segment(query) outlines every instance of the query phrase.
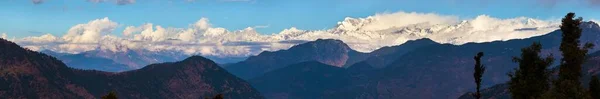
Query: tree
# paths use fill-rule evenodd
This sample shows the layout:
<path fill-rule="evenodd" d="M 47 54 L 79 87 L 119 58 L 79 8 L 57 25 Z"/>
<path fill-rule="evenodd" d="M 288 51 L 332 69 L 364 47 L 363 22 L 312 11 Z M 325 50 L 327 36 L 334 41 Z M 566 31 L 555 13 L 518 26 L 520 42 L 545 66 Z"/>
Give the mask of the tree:
<path fill-rule="evenodd" d="M 212 99 L 224 99 L 224 98 L 223 94 L 219 94 L 217 95 Z"/>
<path fill-rule="evenodd" d="M 589 43 L 585 44 L 584 48 L 580 48 L 580 43 L 579 39 L 581 36 L 582 31 L 579 26 L 582 21 L 581 17 L 574 19 L 576 13 L 569 13 L 562 19 L 562 23 L 560 27 L 563 36 L 561 44 L 559 49 L 562 53 L 563 57 L 561 60 L 559 71 L 559 76 L 557 81 L 555 81 L 554 88 L 554 94 L 556 98 L 563 99 L 581 99 L 585 97 L 585 91 L 580 82 L 581 72 L 582 65 L 585 59 L 585 57 L 589 49 L 593 48 L 593 44 Z"/>
<path fill-rule="evenodd" d="M 109 94 L 102 96 L 101 99 L 118 99 L 117 96 L 116 92 L 112 91 L 110 92 L 109 93 Z"/>
<path fill-rule="evenodd" d="M 480 90 L 482 79 L 483 74 L 485 71 L 485 67 L 481 64 L 480 60 L 481 62 L 481 57 L 484 55 L 483 52 L 479 52 L 475 57 L 474 55 L 474 61 L 475 59 L 476 63 L 474 67 L 474 68 L 475 71 L 473 75 L 475 80 L 476 85 L 476 89 L 477 91 L 474 95 L 475 98 L 477 99 L 481 99 L 481 95 Z"/>
<path fill-rule="evenodd" d="M 222 94 L 218 94 L 211 99 L 224 99 L 224 95 Z M 210 99 L 212 98 L 206 97 L 204 98 L 206 99 Z"/>
<path fill-rule="evenodd" d="M 591 80 L 589 84 L 589 93 L 590 93 L 592 98 L 595 99 L 600 99 L 600 81 L 598 77 L 596 76 L 592 76 Z"/>
<path fill-rule="evenodd" d="M 508 74 L 511 79 L 508 83 L 509 85 L 509 90 L 511 94 L 513 99 L 538 99 L 542 98 L 543 94 L 547 92 L 550 88 L 549 78 L 552 72 L 547 68 L 553 63 L 554 59 L 551 54 L 543 59 L 540 55 L 542 46 L 539 42 L 535 42 L 528 47 L 522 48 L 521 51 L 522 52 L 520 57 L 514 57 L 513 61 L 518 63 L 519 67 L 515 71 Z"/>

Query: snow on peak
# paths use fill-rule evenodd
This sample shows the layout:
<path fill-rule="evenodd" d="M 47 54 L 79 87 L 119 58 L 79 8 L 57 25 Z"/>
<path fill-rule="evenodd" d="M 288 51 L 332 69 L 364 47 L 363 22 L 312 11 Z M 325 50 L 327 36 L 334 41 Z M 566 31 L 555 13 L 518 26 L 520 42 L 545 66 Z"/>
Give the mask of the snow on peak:
<path fill-rule="evenodd" d="M 452 24 L 457 22 L 458 18 L 455 16 L 442 16 L 437 14 L 431 13 L 419 13 L 413 12 L 409 13 L 403 12 L 399 12 L 395 13 L 384 13 L 378 14 L 364 18 L 352 18 L 348 17 L 344 19 L 344 21 L 339 22 L 335 29 L 346 31 L 360 31 L 358 30 L 367 31 L 374 31 L 387 29 L 395 27 L 403 27 L 408 25 L 425 23 L 432 24 Z"/>
<path fill-rule="evenodd" d="M 6 33 L 2 33 L 0 37 L 0 38 L 4 39 L 8 39 Z"/>
<path fill-rule="evenodd" d="M 291 34 L 305 32 L 304 30 L 297 29 L 296 27 L 292 27 L 288 29 L 285 29 L 278 34 Z"/>
<path fill-rule="evenodd" d="M 522 17 L 506 19 L 495 18 L 488 15 L 481 15 L 471 19 L 461 20 L 456 16 L 431 13 L 402 12 L 394 13 L 381 13 L 361 18 L 346 17 L 333 28 L 325 30 L 303 30 L 293 27 L 283 30 L 277 34 L 260 34 L 252 26 L 241 30 L 230 30 L 219 27 L 213 27 L 207 18 L 202 18 L 186 28 L 180 28 L 166 27 L 147 23 L 141 26 L 127 26 L 123 32 L 123 37 L 112 36 L 112 33 L 118 24 L 106 18 L 93 20 L 85 24 L 79 24 L 74 26 L 61 38 L 50 35 L 45 35 L 38 37 L 29 37 L 18 40 L 17 43 L 35 50 L 46 49 L 58 52 L 64 52 L 75 53 L 97 49 L 117 52 L 131 50 L 139 50 L 180 52 L 190 55 L 205 55 L 226 57 L 231 56 L 244 56 L 255 55 L 263 51 L 271 51 L 287 49 L 294 45 L 308 41 L 313 41 L 319 39 L 339 39 L 355 50 L 363 52 L 369 52 L 387 46 L 399 45 L 409 40 L 428 38 L 440 43 L 461 44 L 472 42 L 489 42 L 493 41 L 526 38 L 545 34 L 558 29 L 559 21 L 551 21 Z"/>

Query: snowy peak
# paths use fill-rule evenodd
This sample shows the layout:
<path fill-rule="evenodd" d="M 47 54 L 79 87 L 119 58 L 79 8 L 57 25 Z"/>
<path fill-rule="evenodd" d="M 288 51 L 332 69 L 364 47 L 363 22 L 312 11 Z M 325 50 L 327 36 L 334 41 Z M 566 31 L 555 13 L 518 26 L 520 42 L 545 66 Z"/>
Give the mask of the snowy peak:
<path fill-rule="evenodd" d="M 491 16 L 485 15 L 480 15 L 474 19 L 460 24 L 468 24 L 474 30 L 486 30 L 503 29 L 507 29 L 509 30 L 515 28 L 521 28 L 548 27 L 557 25 L 556 23 L 552 24 L 553 23 L 545 22 L 540 20 L 529 18 L 523 17 L 519 17 L 511 19 L 504 20 L 490 17 Z"/>
<path fill-rule="evenodd" d="M 597 25 L 599 24 L 593 21 L 586 21 L 588 22 L 584 22 L 580 24 L 580 27 L 584 29 L 593 29 L 600 30 L 600 25 Z"/>
<path fill-rule="evenodd" d="M 337 23 L 336 29 L 346 31 L 357 31 L 361 28 L 366 24 L 368 24 L 372 22 L 372 20 L 375 20 L 371 17 L 365 18 L 359 18 L 359 19 L 347 17 L 342 21 Z"/>
<path fill-rule="evenodd" d="M 413 12 L 409 13 L 403 12 L 399 12 L 395 13 L 387 13 L 377 14 L 373 16 L 369 16 L 365 18 L 354 18 L 346 17 L 343 21 L 339 22 L 337 26 L 333 29 L 344 31 L 375 31 L 387 29 L 395 27 L 403 27 L 408 25 L 425 23 L 430 24 L 451 24 L 456 23 L 458 18 L 454 16 L 443 16 L 432 13 L 417 13 Z"/>

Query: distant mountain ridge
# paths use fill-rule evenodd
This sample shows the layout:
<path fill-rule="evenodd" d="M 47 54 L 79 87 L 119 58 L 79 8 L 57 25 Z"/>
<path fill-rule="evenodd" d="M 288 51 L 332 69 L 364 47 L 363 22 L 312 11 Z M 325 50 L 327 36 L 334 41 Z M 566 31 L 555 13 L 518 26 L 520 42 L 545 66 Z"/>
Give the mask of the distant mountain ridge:
<path fill-rule="evenodd" d="M 345 68 L 338 67 L 325 64 L 315 61 L 308 61 L 295 64 L 267 73 L 263 76 L 249 80 L 262 94 L 271 99 L 323 99 L 327 96 L 334 93 L 336 91 L 344 90 L 345 86 L 349 86 L 352 82 L 351 76 L 350 76 Z"/>
<path fill-rule="evenodd" d="M 456 98 L 472 90 L 474 86 L 472 77 L 473 55 L 477 52 L 482 51 L 486 53 L 483 64 L 489 69 L 484 75 L 484 87 L 501 88 L 506 86 L 496 85 L 508 81 L 507 73 L 517 66 L 512 60 L 511 56 L 518 56 L 521 48 L 529 45 L 533 42 L 542 42 L 544 55 L 554 53 L 556 59 L 560 59 L 561 55 L 557 55 L 561 36 L 558 30 L 548 34 L 524 39 L 519 39 L 481 43 L 467 43 L 462 45 L 442 44 L 436 43 L 429 39 L 422 39 L 408 42 L 404 45 L 393 46 L 369 53 L 361 53 L 353 50 L 340 40 L 322 39 L 298 45 L 286 50 L 264 52 L 256 56 L 250 57 L 244 61 L 228 65 L 224 68 L 243 79 L 249 79 L 258 90 L 273 98 L 370 98 L 391 99 L 398 98 L 423 99 Z M 57 98 L 46 94 L 64 94 L 67 98 L 78 97 L 97 97 L 99 93 L 107 91 L 106 87 L 113 88 L 130 96 L 124 97 L 138 98 L 147 96 L 158 97 L 173 97 L 184 98 L 197 97 L 197 94 L 189 96 L 177 95 L 181 93 L 190 94 L 180 90 L 181 88 L 206 93 L 213 94 L 212 91 L 198 90 L 205 88 L 202 83 L 195 83 L 206 78 L 200 77 L 188 76 L 188 74 L 199 75 L 204 73 L 208 70 L 221 71 L 218 75 L 227 75 L 222 68 L 209 61 L 188 61 L 192 60 L 208 60 L 202 57 L 192 57 L 180 62 L 156 64 L 148 66 L 138 70 L 116 73 L 93 71 L 70 70 L 59 62 L 44 55 L 38 56 L 31 51 L 6 54 L 7 55 L 31 55 L 26 57 L 13 57 L 14 61 L 7 61 L 10 66 L 0 68 L 6 78 L 12 78 L 0 83 L 9 84 L 8 82 L 23 79 L 43 82 L 46 78 L 61 79 L 54 82 L 58 86 L 35 83 L 45 88 L 65 90 L 60 93 L 46 92 L 49 90 L 38 90 L 45 93 L 41 96 Z M 51 74 L 36 74 L 37 67 L 33 69 L 14 66 L 18 60 L 27 62 L 34 60 L 50 60 L 58 66 L 48 65 L 39 70 L 54 70 L 70 75 L 64 77 L 60 76 L 56 77 L 46 76 Z M 583 29 L 582 42 L 591 42 L 597 45 L 600 44 L 600 27 L 596 23 L 586 22 L 581 25 Z M 251 90 L 250 85 L 237 83 L 232 85 L 252 93 L 259 93 Z M 226 80 L 220 79 L 207 81 L 244 81 L 225 76 Z M 7 87 L 0 87 L 0 90 L 20 86 L 26 86 L 13 84 Z M 170 89 L 166 92 L 154 90 L 165 89 L 168 83 Z M 94 83 L 95 86 L 87 85 L 79 85 L 76 83 Z M 46 63 L 18 63 L 28 65 L 37 65 Z M 597 69 L 592 68 L 587 71 L 597 74 Z M 136 92 L 128 89 L 142 89 L 147 91 Z M 73 84 L 64 88 L 60 88 L 64 83 Z M 205 82 L 217 86 L 225 86 L 218 83 Z M 160 80 L 154 83 L 147 83 L 143 81 Z M 199 65 L 207 67 L 190 67 L 189 65 Z M 13 76 L 16 74 L 27 74 L 27 76 Z M 18 90 L 28 94 L 37 93 Z M 250 93 L 250 97 L 261 97 Z M 110 55 L 120 57 L 129 56 L 125 55 Z M 489 92 L 501 92 L 503 91 L 487 90 Z M 135 79 L 130 82 L 123 79 Z M 183 88 L 181 84 L 190 84 Z M 238 97 L 237 93 L 230 97 Z M 24 93 L 8 93 L 12 94 L 26 94 Z M 589 52 L 598 51 L 594 49 Z M 229 87 L 218 87 L 225 89 Z M 294 89 L 305 87 L 305 89 Z M 6 60 L 12 57 L 5 57 Z M 12 48 L 2 46 L 2 48 Z M 13 51 L 13 49 L 3 51 Z"/>
<path fill-rule="evenodd" d="M 430 39 L 424 38 L 425 39 L 420 39 L 408 41 L 404 43 L 401 45 L 386 47 L 381 48 L 369 53 L 368 57 L 364 62 L 375 68 L 382 68 L 388 65 L 396 59 L 407 53 L 419 48 L 422 47 L 438 44 L 440 44 Z"/>
<path fill-rule="evenodd" d="M 353 50 L 340 40 L 326 39 L 318 39 L 318 40 L 301 44 L 294 46 L 287 50 L 283 50 L 271 52 L 267 51 L 263 52 L 258 55 L 250 57 L 244 61 L 233 64 L 228 65 L 225 67 L 227 70 L 241 78 L 248 79 L 262 75 L 270 71 L 286 67 L 288 65 L 303 62 L 312 61 L 316 61 L 333 66 L 339 67 L 343 67 L 347 63 L 351 63 L 363 60 L 367 54 L 358 52 Z"/>
<path fill-rule="evenodd" d="M 349 79 L 338 83 L 345 83 L 349 82 L 352 84 L 339 84 L 344 86 L 335 87 L 340 90 L 327 90 L 318 89 L 297 91 L 295 90 L 283 90 L 287 87 L 294 86 L 316 86 L 309 83 L 311 81 L 317 82 L 321 81 L 319 76 L 313 76 L 329 72 L 321 72 L 313 74 L 303 74 L 290 68 L 297 65 L 280 66 L 281 68 L 272 70 L 250 80 L 262 92 L 267 96 L 288 97 L 309 96 L 312 98 L 367 98 L 390 99 L 402 98 L 413 99 L 443 99 L 448 98 L 453 99 L 473 90 L 474 86 L 472 75 L 474 66 L 473 55 L 481 51 L 485 53 L 482 62 L 488 68 L 483 77 L 483 86 L 488 87 L 506 82 L 508 79 L 507 73 L 518 65 L 512 61 L 512 56 L 519 56 L 521 48 L 528 46 L 534 42 L 541 42 L 543 49 L 542 54 L 547 55 L 553 52 L 556 59 L 560 59 L 558 48 L 562 34 L 558 30 L 547 34 L 530 38 L 480 43 L 469 43 L 461 45 L 443 44 L 436 43 L 431 40 L 425 39 L 417 40 L 413 41 L 414 45 L 401 45 L 395 46 L 370 53 L 365 53 L 370 57 L 362 61 L 356 62 L 343 70 L 345 75 L 334 79 Z M 589 42 L 600 45 L 600 28 L 597 23 L 589 22 L 585 22 L 580 26 L 583 30 L 583 35 L 580 42 Z M 291 83 L 276 83 L 267 84 L 259 82 L 271 79 L 270 81 L 278 81 L 274 78 L 280 78 L 281 81 L 294 80 L 298 80 Z M 288 63 L 303 63 L 296 61 L 292 61 Z M 319 92 L 327 92 L 326 96 Z M 297 54 L 296 57 L 301 56 L 305 54 Z M 594 49 L 589 52 L 599 51 Z M 502 86 L 498 86 L 494 88 L 502 88 Z M 318 66 L 328 66 L 326 65 L 315 65 Z M 322 84 L 326 86 L 329 84 Z"/>
<path fill-rule="evenodd" d="M 155 64 L 147 66 L 141 69 L 118 73 L 114 73 L 91 70 L 80 70 L 70 68 L 55 58 L 41 53 L 22 48 L 16 44 L 0 38 L 0 57 L 0 97 L 7 98 L 41 98 L 64 99 L 91 98 L 96 98 L 106 94 L 111 91 L 116 91 L 119 98 L 166 98 L 185 99 L 211 97 L 217 94 L 224 94 L 225 98 L 236 99 L 262 99 L 262 95 L 243 80 L 236 77 L 214 63 L 208 59 L 198 56 L 194 56 L 178 62 L 174 62 Z"/>
<path fill-rule="evenodd" d="M 113 72 L 118 72 L 136 69 L 142 68 L 143 67 L 154 63 L 171 62 L 179 61 L 191 56 L 179 52 L 157 51 L 134 50 L 120 51 L 116 52 L 107 50 L 94 50 L 76 54 L 62 53 L 55 52 L 48 50 L 44 50 L 39 52 L 41 52 L 55 57 L 61 60 L 69 66 L 80 69 L 85 69 L 106 71 Z M 210 59 L 215 59 L 222 63 L 237 62 L 242 60 L 246 57 L 229 57 L 225 58 L 213 56 L 206 56 Z"/>

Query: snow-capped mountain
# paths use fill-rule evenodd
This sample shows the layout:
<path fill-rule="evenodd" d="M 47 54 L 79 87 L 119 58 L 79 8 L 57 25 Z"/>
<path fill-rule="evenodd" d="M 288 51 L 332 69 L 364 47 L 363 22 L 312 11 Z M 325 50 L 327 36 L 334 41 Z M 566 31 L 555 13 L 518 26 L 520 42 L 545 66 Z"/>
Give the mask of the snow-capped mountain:
<path fill-rule="evenodd" d="M 347 43 L 352 49 L 362 52 L 369 52 L 387 46 L 400 45 L 409 40 L 428 38 L 439 43 L 446 43 L 458 45 L 470 42 L 488 42 L 502 40 L 519 39 L 546 34 L 558 28 L 558 21 L 551 21 L 522 17 L 507 19 L 494 18 L 487 15 L 481 15 L 471 19 L 461 20 L 455 16 L 434 14 L 434 13 L 398 12 L 394 13 L 383 13 L 363 18 L 346 18 L 331 29 L 319 30 L 304 30 L 293 27 L 276 34 L 268 34 L 258 33 L 254 28 L 250 27 L 240 30 L 231 31 L 220 27 L 213 27 L 207 18 L 203 18 L 185 28 L 164 27 L 150 23 L 139 26 L 127 26 L 123 32 L 123 36 L 116 36 L 112 33 L 119 24 L 107 18 L 93 20 L 88 23 L 75 25 L 62 38 L 49 34 L 38 37 L 29 37 L 13 40 L 22 46 L 34 50 L 50 50 L 65 53 L 80 53 L 95 50 L 100 50 L 116 52 L 123 52 L 127 49 L 138 50 L 180 52 L 187 55 L 196 55 L 226 57 L 245 57 L 255 55 L 264 51 L 273 51 L 285 49 L 301 43 L 318 39 L 338 39 Z"/>
<path fill-rule="evenodd" d="M 314 54 L 304 54 L 297 51 L 290 57 L 279 57 L 273 58 L 265 57 L 262 53 L 256 57 L 252 57 L 242 63 L 248 63 L 240 66 L 252 66 L 252 69 L 241 69 L 261 74 L 261 76 L 253 77 L 249 79 L 252 85 L 267 97 L 286 98 L 297 98 L 352 99 L 370 99 L 374 98 L 393 99 L 397 98 L 416 99 L 452 99 L 457 98 L 469 91 L 475 89 L 472 75 L 474 62 L 472 56 L 478 52 L 485 52 L 484 63 L 487 69 L 483 77 L 483 88 L 496 84 L 502 84 L 509 80 L 507 73 L 514 71 L 518 64 L 512 61 L 513 57 L 522 54 L 520 49 L 530 45 L 534 42 L 538 42 L 543 45 L 541 50 L 544 56 L 553 54 L 555 61 L 559 61 L 562 56 L 559 50 L 562 34 L 559 29 L 544 35 L 523 39 L 518 39 L 480 43 L 468 43 L 460 45 L 440 44 L 428 39 L 421 39 L 407 42 L 399 46 L 385 47 L 366 54 L 370 57 L 365 60 L 353 64 L 346 68 L 338 68 L 329 63 L 323 62 L 315 58 L 305 61 L 297 61 L 299 57 L 311 55 L 321 55 L 320 53 Z M 584 22 L 580 25 L 582 32 L 581 43 L 589 42 L 595 45 L 600 45 L 600 26 L 593 22 Z M 585 74 L 599 74 L 597 62 L 592 60 L 584 66 Z M 482 92 L 506 96 L 505 88 L 491 87 L 491 90 L 485 90 Z M 276 66 L 265 64 L 270 62 L 280 62 L 276 65 L 285 65 L 281 62 L 287 62 L 288 66 L 277 66 L 280 69 L 265 70 L 264 66 L 272 68 Z M 236 73 L 236 68 L 224 68 L 242 78 L 249 73 Z M 278 51 L 269 56 L 282 56 L 284 51 Z M 261 56 L 261 62 L 248 61 Z M 324 45 L 336 49 L 335 44 Z M 595 52 L 599 49 L 593 49 L 588 52 Z M 349 53 L 348 59 L 354 58 Z M 270 59 L 282 59 L 278 60 L 264 61 Z M 298 48 L 293 46 L 290 50 Z M 592 56 L 590 59 L 599 58 Z M 261 68 L 263 70 L 251 70 Z M 596 53 L 591 55 L 600 56 Z M 581 78 L 591 78 L 587 76 Z M 335 58 L 328 59 L 339 60 Z"/>

